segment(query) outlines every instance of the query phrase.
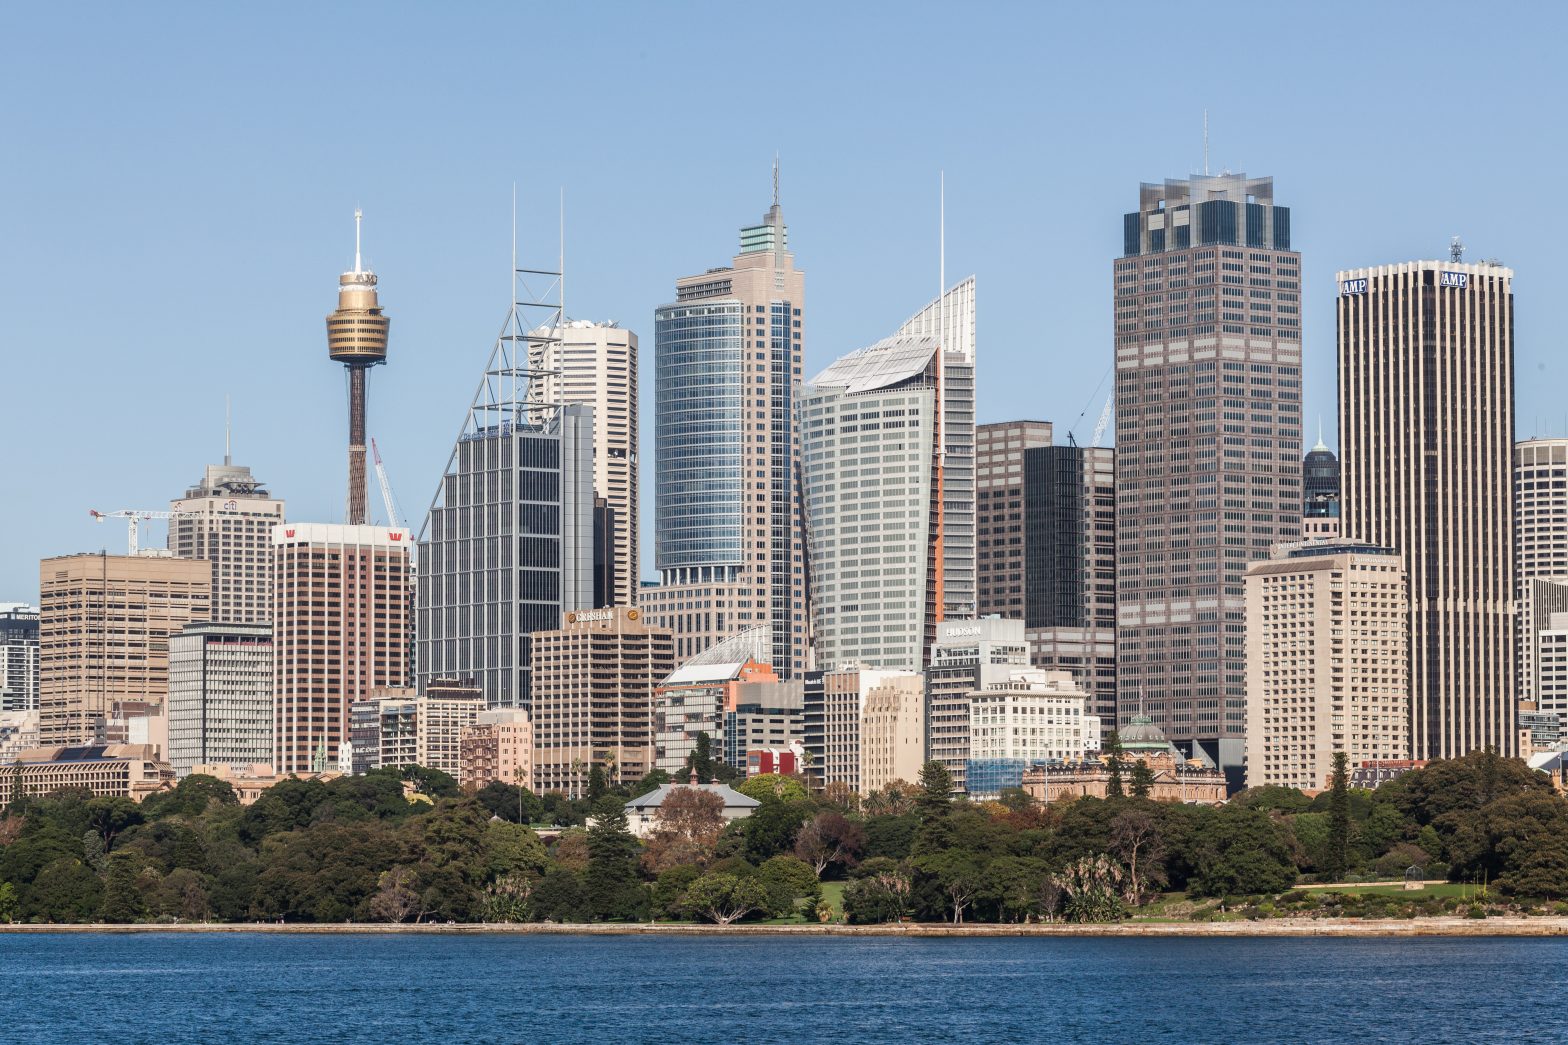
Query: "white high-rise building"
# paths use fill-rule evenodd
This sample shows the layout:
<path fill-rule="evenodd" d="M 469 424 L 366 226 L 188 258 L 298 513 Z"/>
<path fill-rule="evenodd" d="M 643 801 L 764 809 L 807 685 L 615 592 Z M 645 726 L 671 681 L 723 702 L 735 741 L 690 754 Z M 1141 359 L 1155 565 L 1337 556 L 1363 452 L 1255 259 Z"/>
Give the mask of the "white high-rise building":
<path fill-rule="evenodd" d="M 593 461 L 595 494 L 606 501 L 613 512 L 614 605 L 634 606 L 639 586 L 638 399 L 638 340 L 636 334 L 615 324 L 578 320 L 538 331 L 541 337 L 529 343 L 529 365 L 536 373 L 528 385 L 527 398 L 530 403 L 593 406 Z M 589 606 L 567 606 L 567 610 L 593 608 Z"/>
<path fill-rule="evenodd" d="M 974 279 L 970 276 L 929 305 L 891 337 L 839 360 L 815 378 L 801 398 L 802 455 L 816 663 L 832 672 L 853 665 L 896 671 L 920 671 L 941 620 L 973 618 L 975 605 L 974 348 Z"/>
<path fill-rule="evenodd" d="M 971 755 L 970 710 L 972 693 L 1008 683 L 1014 671 L 1029 669 L 1029 648 L 1024 620 L 989 617 L 977 619 L 944 621 L 937 626 L 926 676 L 926 759 L 941 762 L 951 775 L 954 791 L 964 791 L 968 761 Z"/>
<path fill-rule="evenodd" d="M 273 762 L 273 641 L 271 624 L 191 623 L 169 638 L 169 687 L 166 711 L 169 738 L 168 759 L 181 779 L 190 774 L 196 765 L 225 765 L 237 770 Z"/>
<path fill-rule="evenodd" d="M 1518 628 L 1520 701 L 1541 701 L 1539 650 L 1542 633 L 1552 629 L 1551 615 L 1568 612 L 1568 438 L 1522 440 L 1515 445 L 1513 487 L 1516 523 L 1515 560 L 1518 588 Z"/>

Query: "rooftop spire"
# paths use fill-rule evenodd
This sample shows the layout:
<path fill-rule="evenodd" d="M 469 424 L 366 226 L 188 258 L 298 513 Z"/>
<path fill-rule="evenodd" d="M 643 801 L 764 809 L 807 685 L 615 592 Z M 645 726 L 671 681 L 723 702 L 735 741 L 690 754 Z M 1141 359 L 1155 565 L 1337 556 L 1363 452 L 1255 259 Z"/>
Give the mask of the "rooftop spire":
<path fill-rule="evenodd" d="M 1312 452 L 1328 451 L 1329 449 L 1323 441 L 1322 430 L 1322 419 L 1320 414 L 1318 421 L 1318 432 L 1316 445 L 1312 448 Z"/>
<path fill-rule="evenodd" d="M 231 411 L 230 396 L 226 394 L 225 399 L 225 443 L 224 466 L 232 466 L 231 443 Z"/>
<path fill-rule="evenodd" d="M 363 272 L 361 256 L 361 234 L 362 212 L 360 208 L 356 207 L 354 214 L 356 229 L 356 243 L 354 269 L 353 271 L 357 274 Z"/>
<path fill-rule="evenodd" d="M 772 204 L 773 208 L 777 209 L 781 207 L 780 192 L 780 161 L 779 154 L 776 150 L 772 172 L 773 194 Z"/>

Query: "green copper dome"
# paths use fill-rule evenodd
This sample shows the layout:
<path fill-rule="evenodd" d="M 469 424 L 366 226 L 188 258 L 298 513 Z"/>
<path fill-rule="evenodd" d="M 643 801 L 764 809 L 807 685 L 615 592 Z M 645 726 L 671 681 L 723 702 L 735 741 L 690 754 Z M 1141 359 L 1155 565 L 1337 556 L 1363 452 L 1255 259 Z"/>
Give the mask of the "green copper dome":
<path fill-rule="evenodd" d="M 1126 753 L 1153 752 L 1171 752 L 1172 746 L 1161 729 L 1154 724 L 1151 718 L 1145 715 L 1138 715 L 1133 718 L 1130 724 L 1118 731 L 1118 737 L 1122 750 Z"/>

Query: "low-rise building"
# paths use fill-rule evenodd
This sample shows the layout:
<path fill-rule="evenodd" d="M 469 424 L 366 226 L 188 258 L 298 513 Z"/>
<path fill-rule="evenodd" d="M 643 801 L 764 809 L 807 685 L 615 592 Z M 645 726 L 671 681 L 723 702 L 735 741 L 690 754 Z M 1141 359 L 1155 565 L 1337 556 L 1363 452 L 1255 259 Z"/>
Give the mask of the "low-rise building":
<path fill-rule="evenodd" d="M 1228 795 L 1224 771 L 1196 760 L 1186 760 L 1147 715 L 1137 715 L 1119 733 L 1122 792 L 1131 795 L 1134 784 L 1132 767 L 1141 762 L 1149 772 L 1149 798 L 1158 801 L 1208 805 L 1223 802 Z M 1022 773 L 1021 787 L 1031 798 L 1043 804 L 1089 797 L 1108 798 L 1113 777 L 1112 755 L 1102 752 L 1099 756 L 1072 763 L 1053 763 L 1033 765 Z"/>
<path fill-rule="evenodd" d="M 255 764 L 247 766 L 237 766 L 227 763 L 194 766 L 190 774 L 210 776 L 227 783 L 233 788 L 241 806 L 253 804 L 267 789 L 286 779 L 317 780 L 326 783 L 345 774 L 330 769 L 319 773 L 293 774 L 279 774 L 270 764 Z"/>
<path fill-rule="evenodd" d="M 0 711 L 0 766 L 12 764 L 21 752 L 39 746 L 39 712 L 35 709 L 22 711 Z"/>
<path fill-rule="evenodd" d="M 522 709 L 496 709 L 478 713 L 473 724 L 464 729 L 460 737 L 460 770 L 457 779 L 466 792 L 476 792 L 494 781 L 528 788 L 532 781 L 532 727 L 528 713 Z"/>
<path fill-rule="evenodd" d="M 639 838 L 647 838 L 655 830 L 659 810 L 670 794 L 681 788 L 695 788 L 719 795 L 724 803 L 722 818 L 727 822 L 748 817 L 760 806 L 760 802 L 738 792 L 723 784 L 684 783 L 663 785 L 648 793 L 632 799 L 625 804 L 629 830 Z"/>
<path fill-rule="evenodd" d="M 1080 764 L 1087 753 L 1100 747 L 1100 719 L 1088 713 L 1086 692 L 1076 683 L 1070 671 L 1027 669 L 1013 671 L 1008 681 L 972 692 L 969 699 L 971 752 L 966 769 L 966 790 L 973 800 L 995 799 L 1003 790 L 1021 786 L 1025 769 L 1043 763 Z"/>
<path fill-rule="evenodd" d="M 461 771 L 460 742 L 462 732 L 484 710 L 485 698 L 480 689 L 451 680 L 437 680 L 421 695 L 411 688 L 379 688 L 371 691 L 370 697 L 349 707 L 351 764 L 356 772 L 414 764 L 458 777 Z"/>
<path fill-rule="evenodd" d="M 173 768 L 159 758 L 155 747 L 145 744 L 111 744 L 103 745 L 59 746 L 33 748 L 19 753 L 13 765 L 0 775 L 0 806 L 8 805 L 19 795 L 39 796 L 67 788 L 86 788 L 98 797 L 127 797 L 139 803 L 150 795 L 171 788 L 176 780 Z"/>

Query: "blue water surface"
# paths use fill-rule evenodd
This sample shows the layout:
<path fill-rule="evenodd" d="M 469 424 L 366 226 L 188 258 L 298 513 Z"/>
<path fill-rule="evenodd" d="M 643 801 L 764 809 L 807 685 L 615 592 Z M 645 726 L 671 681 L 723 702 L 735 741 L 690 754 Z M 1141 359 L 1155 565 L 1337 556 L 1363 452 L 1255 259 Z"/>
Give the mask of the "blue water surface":
<path fill-rule="evenodd" d="M 7 1042 L 222 1043 L 229 1045 L 312 1042 L 457 1044 L 482 1042 L 639 1043 L 980 1042 L 1409 1042 L 1568 1041 L 1568 1014 L 1559 991 L 1568 942 L 1546 939 L 932 939 L 744 937 L 184 935 L 0 935 L 0 1038 Z"/>

